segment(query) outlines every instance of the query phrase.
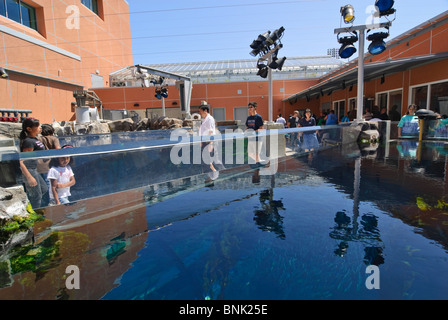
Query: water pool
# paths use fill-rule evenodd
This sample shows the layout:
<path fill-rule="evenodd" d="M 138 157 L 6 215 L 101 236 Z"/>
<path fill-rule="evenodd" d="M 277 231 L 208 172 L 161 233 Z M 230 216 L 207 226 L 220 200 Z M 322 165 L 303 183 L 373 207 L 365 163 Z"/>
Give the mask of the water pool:
<path fill-rule="evenodd" d="M 84 299 L 213 300 L 370 299 L 445 299 L 448 288 L 448 207 L 447 146 L 443 143 L 419 145 L 412 140 L 392 143 L 371 151 L 361 151 L 356 147 L 337 147 L 298 157 L 285 157 L 280 161 L 277 174 L 269 176 L 258 175 L 260 170 L 243 167 L 222 171 L 216 180 L 210 182 L 208 175 L 199 175 L 77 202 L 71 205 L 45 208 L 46 220 L 38 223 L 34 230 L 35 242 L 3 262 L 0 288 L 0 299 Z M 80 289 L 67 289 L 67 265 L 79 267 Z M 367 266 L 378 266 L 377 290 L 366 288 Z"/>

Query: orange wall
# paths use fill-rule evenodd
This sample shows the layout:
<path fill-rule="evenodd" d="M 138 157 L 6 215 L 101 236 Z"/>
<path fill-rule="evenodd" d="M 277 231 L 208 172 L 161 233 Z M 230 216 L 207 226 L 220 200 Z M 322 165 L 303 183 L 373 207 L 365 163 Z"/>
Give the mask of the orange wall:
<path fill-rule="evenodd" d="M 258 113 L 267 121 L 269 116 L 268 103 L 269 86 L 267 81 L 256 81 L 254 82 L 239 82 L 199 84 L 193 84 L 191 104 L 191 113 L 198 112 L 197 108 L 203 100 L 207 101 L 211 108 L 225 108 L 226 112 L 226 120 L 234 120 L 234 107 L 245 107 L 252 101 L 257 102 L 258 106 Z M 107 88 L 93 89 L 102 101 L 104 109 L 146 110 L 146 108 L 162 108 L 162 102 L 154 97 L 154 87 L 145 88 L 137 87 L 133 88 L 129 87 L 122 87 L 118 88 Z M 279 80 L 273 82 L 273 120 L 275 120 L 278 113 L 287 114 L 292 113 L 293 109 L 292 104 L 282 102 L 283 99 L 299 91 L 305 90 L 311 85 L 315 84 L 316 80 Z M 172 107 L 175 101 L 180 108 L 179 92 L 174 86 L 170 86 L 168 96 L 165 100 L 166 107 Z M 136 103 L 140 106 L 134 107 Z"/>
<path fill-rule="evenodd" d="M 49 48 L 26 41 L 21 37 L 16 37 L 6 32 L 0 32 L 0 66 L 10 70 L 8 79 L 0 79 L 0 95 L 3 99 L 0 103 L 0 109 L 25 109 L 33 111 L 31 115 L 43 122 L 48 122 L 74 119 L 70 103 L 75 101 L 73 94 L 74 90 L 92 87 L 91 74 L 98 74 L 103 77 L 105 87 L 111 72 L 132 64 L 132 49 L 129 14 L 115 14 L 129 12 L 128 4 L 123 0 L 98 0 L 100 9 L 98 16 L 81 4 L 81 0 L 56 0 L 50 1 L 42 0 L 26 1 L 37 9 L 38 32 L 4 17 L 0 15 L 0 25 L 9 28 L 80 57 L 80 60 L 54 51 Z M 75 5 L 79 10 L 79 28 L 69 28 L 66 23 L 71 13 L 65 13 L 68 5 Z"/>

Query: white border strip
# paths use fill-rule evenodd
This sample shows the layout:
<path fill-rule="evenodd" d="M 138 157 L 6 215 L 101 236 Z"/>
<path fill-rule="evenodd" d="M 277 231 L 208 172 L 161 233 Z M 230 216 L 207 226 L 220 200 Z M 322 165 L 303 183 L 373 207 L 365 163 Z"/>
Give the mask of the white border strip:
<path fill-rule="evenodd" d="M 76 60 L 81 61 L 81 57 L 77 55 L 67 51 L 59 48 L 53 45 L 47 43 L 43 41 L 32 37 L 23 33 L 10 28 L 3 25 L 0 25 L 0 31 L 23 40 L 42 47 L 71 58 Z"/>

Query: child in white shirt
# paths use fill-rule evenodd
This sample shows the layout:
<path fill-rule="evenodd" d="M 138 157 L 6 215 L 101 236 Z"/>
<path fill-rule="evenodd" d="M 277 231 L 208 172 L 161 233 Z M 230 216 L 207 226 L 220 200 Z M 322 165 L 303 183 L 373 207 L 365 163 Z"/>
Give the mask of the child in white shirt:
<path fill-rule="evenodd" d="M 70 189 L 71 186 L 75 185 L 76 181 L 71 166 L 70 168 L 70 163 L 72 163 L 72 157 L 59 157 L 51 160 L 50 165 L 50 169 L 47 177 L 50 182 L 51 188 L 49 196 L 50 196 L 50 205 L 54 205 L 70 203 L 68 197 L 71 196 Z"/>

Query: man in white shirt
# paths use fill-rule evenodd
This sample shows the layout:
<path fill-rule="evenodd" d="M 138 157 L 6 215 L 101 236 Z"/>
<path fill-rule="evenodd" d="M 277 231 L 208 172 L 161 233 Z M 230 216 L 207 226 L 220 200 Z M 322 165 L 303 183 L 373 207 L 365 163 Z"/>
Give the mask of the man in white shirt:
<path fill-rule="evenodd" d="M 286 120 L 281 116 L 283 115 L 279 114 L 277 120 L 276 118 L 276 123 L 280 123 L 283 124 L 283 128 L 286 128 Z"/>
<path fill-rule="evenodd" d="M 214 145 L 215 141 L 210 141 L 209 143 L 205 142 L 202 143 L 202 157 L 205 163 L 210 164 L 210 168 L 213 172 L 217 170 L 213 164 L 223 166 L 221 160 L 220 162 L 218 150 L 219 145 Z M 202 122 L 199 131 L 200 136 L 208 136 L 216 134 L 215 121 L 213 117 L 209 113 L 209 109 L 208 105 L 201 105 L 199 108 L 199 112 L 202 118 Z M 208 154 L 204 151 L 205 147 L 208 147 Z"/>
<path fill-rule="evenodd" d="M 209 114 L 209 107 L 206 105 L 201 105 L 199 109 L 199 112 L 202 118 L 202 122 L 201 125 L 199 132 L 200 136 L 214 135 L 215 133 L 215 121 L 213 117 Z"/>

